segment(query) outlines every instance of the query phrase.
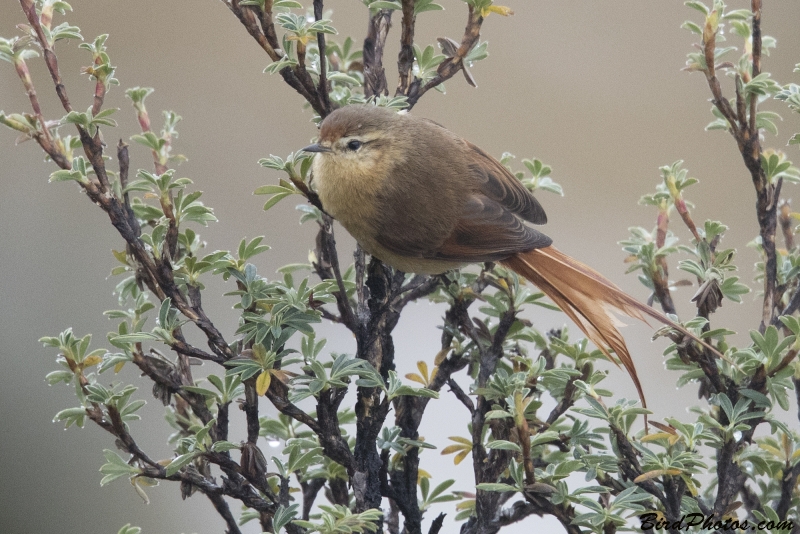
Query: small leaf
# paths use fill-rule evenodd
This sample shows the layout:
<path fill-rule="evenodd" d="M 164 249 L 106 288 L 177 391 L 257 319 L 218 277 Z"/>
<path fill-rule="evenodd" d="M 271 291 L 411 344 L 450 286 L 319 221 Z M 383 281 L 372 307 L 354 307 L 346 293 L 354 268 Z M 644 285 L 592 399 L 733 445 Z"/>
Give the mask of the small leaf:
<path fill-rule="evenodd" d="M 507 492 L 509 491 L 516 492 L 519 490 L 515 487 L 507 484 L 501 483 L 481 483 L 476 486 L 477 489 L 485 491 L 502 492 Z"/>
<path fill-rule="evenodd" d="M 211 450 L 214 452 L 225 452 L 229 451 L 233 449 L 238 449 L 240 446 L 234 443 L 227 441 L 217 441 L 212 445 Z"/>
<path fill-rule="evenodd" d="M 511 450 L 517 452 L 521 452 L 520 446 L 512 442 L 504 440 L 496 440 L 487 444 L 485 448 L 492 449 L 507 450 Z"/>
<path fill-rule="evenodd" d="M 258 377 L 256 381 L 256 391 L 259 396 L 264 396 L 269 388 L 271 381 L 272 375 L 270 371 L 264 370 Z"/>
<path fill-rule="evenodd" d="M 178 472 L 181 468 L 187 465 L 192 462 L 197 452 L 192 452 L 190 453 L 182 454 L 172 460 L 169 465 L 166 466 L 166 476 L 171 476 Z"/>

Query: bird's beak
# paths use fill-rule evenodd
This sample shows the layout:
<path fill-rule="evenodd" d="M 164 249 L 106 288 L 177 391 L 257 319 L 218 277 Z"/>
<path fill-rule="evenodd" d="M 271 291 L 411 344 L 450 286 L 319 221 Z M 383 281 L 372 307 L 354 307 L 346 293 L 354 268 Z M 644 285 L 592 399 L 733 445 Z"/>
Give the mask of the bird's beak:
<path fill-rule="evenodd" d="M 301 150 L 304 152 L 316 153 L 327 152 L 332 152 L 332 148 L 323 146 L 317 143 L 305 147 Z"/>

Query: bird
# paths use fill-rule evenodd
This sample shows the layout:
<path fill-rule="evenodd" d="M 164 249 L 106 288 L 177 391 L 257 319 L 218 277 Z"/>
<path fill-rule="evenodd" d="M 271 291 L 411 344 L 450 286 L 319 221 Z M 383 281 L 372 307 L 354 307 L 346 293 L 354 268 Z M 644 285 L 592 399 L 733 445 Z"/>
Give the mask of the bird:
<path fill-rule="evenodd" d="M 693 334 L 658 311 L 628 295 L 600 273 L 553 247 L 551 238 L 531 226 L 547 223 L 545 211 L 533 194 L 507 168 L 489 154 L 434 121 L 371 104 L 346 105 L 332 112 L 321 122 L 317 142 L 301 150 L 313 154 L 311 183 L 325 211 L 341 224 L 370 255 L 403 272 L 434 275 L 475 263 L 497 262 L 528 280 L 549 297 L 583 332 L 609 360 L 619 365 L 610 353 L 614 353 L 631 378 L 642 403 L 646 407 L 644 392 L 632 358 L 618 327 L 621 323 L 614 313 L 645 321 L 645 315 L 701 341 Z"/>

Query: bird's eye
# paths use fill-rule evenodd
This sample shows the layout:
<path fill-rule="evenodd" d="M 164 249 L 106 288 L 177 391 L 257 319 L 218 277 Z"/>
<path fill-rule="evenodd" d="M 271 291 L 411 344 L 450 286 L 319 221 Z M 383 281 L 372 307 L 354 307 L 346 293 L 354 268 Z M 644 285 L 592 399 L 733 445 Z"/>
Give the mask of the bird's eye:
<path fill-rule="evenodd" d="M 346 145 L 349 150 L 355 151 L 359 149 L 362 145 L 362 142 L 357 140 L 351 140 Z"/>

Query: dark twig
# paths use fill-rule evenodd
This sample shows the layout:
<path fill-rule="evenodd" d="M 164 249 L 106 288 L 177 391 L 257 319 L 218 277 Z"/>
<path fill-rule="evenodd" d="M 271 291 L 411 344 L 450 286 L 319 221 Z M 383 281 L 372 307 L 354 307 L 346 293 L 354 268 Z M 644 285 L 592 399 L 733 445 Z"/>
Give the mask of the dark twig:
<path fill-rule="evenodd" d="M 117 157 L 119 164 L 119 175 L 120 187 L 123 191 L 128 187 L 129 169 L 129 158 L 128 145 L 120 138 L 117 148 Z M 137 220 L 131 209 L 129 192 L 125 191 L 123 194 L 123 202 L 126 209 L 131 217 L 133 223 Z"/>
<path fill-rule="evenodd" d="M 567 534 L 580 534 L 583 532 L 581 528 L 572 523 L 574 516 L 574 509 L 570 506 L 564 504 L 556 505 L 546 498 L 542 496 L 526 493 L 525 497 L 528 503 L 533 508 L 524 507 L 519 511 L 519 515 L 525 515 L 536 514 L 541 516 L 545 514 L 552 515 L 561 523 Z M 515 519 L 516 514 L 513 514 L 505 520 L 514 519 L 517 521 L 523 518 Z"/>
<path fill-rule="evenodd" d="M 762 331 L 773 322 L 778 301 L 777 294 L 777 256 L 775 242 L 777 219 L 777 207 L 780 194 L 781 182 L 771 183 L 767 178 L 760 162 L 762 151 L 757 124 L 757 110 L 758 96 L 754 93 L 749 96 L 749 120 L 744 128 L 745 121 L 742 98 L 737 101 L 738 110 L 734 110 L 723 94 L 715 72 L 714 58 L 717 29 L 713 28 L 707 23 L 704 32 L 703 48 L 706 61 L 705 75 L 713 97 L 713 103 L 728 122 L 731 133 L 736 141 L 745 165 L 749 171 L 757 194 L 757 214 L 764 257 L 764 294 L 760 330 Z M 762 38 L 761 31 L 761 0 L 751 0 L 752 21 L 751 25 L 752 45 L 752 64 L 751 79 L 759 75 L 761 71 Z"/>
<path fill-rule="evenodd" d="M 117 445 L 122 449 L 144 463 L 152 467 L 161 467 L 158 463 L 151 459 L 145 452 L 141 450 L 127 430 L 119 412 L 115 406 L 107 404 L 106 408 L 111 425 L 111 432 L 118 438 Z"/>
<path fill-rule="evenodd" d="M 797 495 L 795 489 L 797 485 L 798 478 L 800 477 L 800 462 L 789 468 L 788 462 L 783 471 L 783 477 L 781 481 L 781 492 L 779 500 L 775 510 L 780 520 L 786 520 L 793 498 Z"/>
<path fill-rule="evenodd" d="M 752 58 L 752 72 L 751 79 L 756 78 L 761 72 L 762 39 L 761 26 L 761 14 L 762 0 L 751 0 L 752 22 L 751 26 Z M 753 93 L 750 98 L 750 121 L 749 128 L 751 135 L 755 133 L 757 139 L 758 128 L 756 127 L 758 94 Z"/>
<path fill-rule="evenodd" d="M 325 111 L 325 117 L 331 110 L 331 104 L 329 96 L 327 77 L 327 58 L 325 33 L 317 32 L 317 40 L 319 52 L 319 69 L 320 71 L 317 92 L 320 99 L 320 105 Z M 322 20 L 323 10 L 323 0 L 314 0 L 313 5 L 315 21 Z"/>
<path fill-rule="evenodd" d="M 668 279 L 669 275 L 667 262 L 665 255 L 657 256 L 656 263 L 656 268 L 652 278 L 654 288 L 654 292 L 665 313 L 676 314 L 675 306 L 671 296 Z M 660 208 L 657 220 L 656 247 L 657 250 L 663 247 L 665 243 L 668 230 L 669 218 L 668 210 L 665 206 Z"/>
<path fill-rule="evenodd" d="M 109 182 L 104 161 L 102 144 L 96 135 L 93 139 L 83 128 L 77 127 L 86 154 L 100 183 L 90 181 L 81 184 L 89 197 L 107 213 L 113 225 L 127 243 L 129 252 L 141 267 L 140 273 L 146 277 L 145 284 L 161 299 L 170 297 L 174 306 L 197 325 L 206 335 L 212 349 L 221 358 L 230 359 L 233 354 L 222 336 L 199 305 L 191 306 L 180 291 L 175 283 L 171 266 L 164 263 L 157 265 L 139 237 L 139 227 L 132 223 L 130 214 L 124 204 L 113 195 L 107 194 Z M 33 2 L 26 0 L 20 0 L 29 21 L 43 40 L 42 46 L 46 50 L 47 66 L 56 85 L 56 90 L 66 110 L 72 111 L 58 71 L 57 59 L 44 38 L 43 31 Z"/>
<path fill-rule="evenodd" d="M 438 534 L 442 528 L 443 524 L 446 514 L 441 512 L 432 522 L 428 532 L 428 534 Z"/>
<path fill-rule="evenodd" d="M 322 424 L 288 400 L 288 387 L 278 380 L 272 380 L 267 395 L 271 403 L 282 413 L 307 426 L 319 437 L 321 446 L 328 457 L 345 467 L 352 474 L 354 459 L 346 440 L 338 431 L 338 420 L 334 420 L 336 424 L 336 432 L 332 432 L 329 424 L 331 418 L 325 417 Z"/>
<path fill-rule="evenodd" d="M 19 0 L 28 21 L 36 34 L 37 40 L 42 48 L 45 62 L 55 85 L 55 89 L 65 111 L 71 112 L 72 108 L 60 75 L 57 58 L 51 46 L 46 37 L 41 24 L 40 18 L 36 11 L 36 6 L 34 0 Z"/>
<path fill-rule="evenodd" d="M 239 6 L 239 0 L 225 0 L 226 4 L 260 46 L 274 62 L 281 60 L 285 52 L 279 49 L 278 42 L 270 12 L 259 15 L 256 8 L 252 6 Z M 328 113 L 321 105 L 321 101 L 317 94 L 317 90 L 306 70 L 304 65 L 299 64 L 293 69 L 287 66 L 279 71 L 285 82 L 301 95 L 322 118 Z"/>
<path fill-rule="evenodd" d="M 24 86 L 38 123 L 38 131 L 32 134 L 32 136 L 40 146 L 60 168 L 69 168 L 69 163 L 66 157 L 54 143 L 50 131 L 42 113 L 37 93 L 25 60 L 20 58 L 14 62 L 15 69 Z"/>
<path fill-rule="evenodd" d="M 789 301 L 786 307 L 781 311 L 779 315 L 773 318 L 772 324 L 777 326 L 781 324 L 779 320 L 779 316 L 788 316 L 794 314 L 800 307 L 800 290 L 797 290 L 792 296 Z"/>
<path fill-rule="evenodd" d="M 221 494 L 215 493 L 206 493 L 206 495 L 212 503 L 214 507 L 226 523 L 227 529 L 226 534 L 241 534 L 241 530 L 240 530 L 236 519 L 231 512 L 230 507 Z"/>
<path fill-rule="evenodd" d="M 582 373 L 580 377 L 570 378 L 565 387 L 563 396 L 559 402 L 551 411 L 546 421 L 545 427 L 541 429 L 543 431 L 556 422 L 575 402 L 575 395 L 578 391 L 575 385 L 575 380 L 587 380 L 591 369 L 591 365 L 585 364 L 581 370 Z"/>
<path fill-rule="evenodd" d="M 424 297 L 435 291 L 441 280 L 439 277 L 427 277 L 418 275 L 402 288 L 402 293 L 392 301 L 391 308 L 399 312 L 409 303 Z"/>
<path fill-rule="evenodd" d="M 325 485 L 325 478 L 316 478 L 308 481 L 300 483 L 302 491 L 303 502 L 302 503 L 302 517 L 304 520 L 308 520 L 311 510 L 318 493 Z"/>
<path fill-rule="evenodd" d="M 316 241 L 316 253 L 317 261 L 314 265 L 315 271 L 321 279 L 336 279 L 338 291 L 334 294 L 339 312 L 339 319 L 350 331 L 355 333 L 358 327 L 355 313 L 348 297 L 341 271 L 334 233 L 333 219 L 324 213 Z"/>
<path fill-rule="evenodd" d="M 380 9 L 369 19 L 368 32 L 363 47 L 364 73 L 364 91 L 366 96 L 380 96 L 388 93 L 387 81 L 382 62 L 384 48 L 391 24 L 392 9 Z"/>
<path fill-rule="evenodd" d="M 792 223 L 791 202 L 789 199 L 781 199 L 778 206 L 779 212 L 779 221 L 786 249 L 791 252 L 795 248 L 794 237 L 794 231 Z"/>
<path fill-rule="evenodd" d="M 95 408 L 87 412 L 90 418 L 96 422 L 99 426 L 117 437 L 117 446 L 134 457 L 139 462 L 143 464 L 142 475 L 150 478 L 168 480 L 177 480 L 191 487 L 196 488 L 209 497 L 230 528 L 231 521 L 236 524 L 224 500 L 220 500 L 224 494 L 238 499 L 251 508 L 273 514 L 276 508 L 268 503 L 246 485 L 237 482 L 240 478 L 235 471 L 239 470 L 239 466 L 230 460 L 229 455 L 216 454 L 211 457 L 224 460 L 220 464 L 231 477 L 222 489 L 204 476 L 196 469 L 185 468 L 173 475 L 168 477 L 164 467 L 151 459 L 141 450 L 127 430 L 121 418 L 120 414 L 114 406 L 106 406 L 109 420 L 105 420 L 99 407 Z M 269 497 L 272 492 L 266 484 L 260 484 L 256 481 L 251 480 L 260 491 Z"/>
<path fill-rule="evenodd" d="M 800 378 L 793 377 L 792 380 L 794 386 L 796 398 L 796 405 L 798 406 L 797 415 L 798 421 L 800 421 Z"/>
<path fill-rule="evenodd" d="M 704 71 L 708 85 L 713 96 L 712 102 L 727 121 L 730 132 L 736 141 L 745 165 L 750 173 L 757 195 L 757 215 L 764 258 L 764 294 L 760 329 L 762 333 L 773 321 L 778 303 L 777 286 L 777 256 L 775 242 L 777 219 L 777 207 L 780 195 L 781 181 L 772 184 L 767 178 L 760 162 L 762 151 L 757 124 L 757 112 L 758 94 L 751 94 L 748 102 L 743 102 L 743 96 L 739 94 L 739 80 L 736 81 L 737 101 L 736 111 L 724 96 L 716 72 L 714 62 L 717 28 L 707 21 L 703 33 L 703 48 L 706 65 Z M 761 0 L 751 0 L 752 21 L 751 25 L 752 45 L 752 68 L 750 79 L 754 78 L 761 73 L 762 38 L 760 25 L 761 21 Z M 745 121 L 745 104 L 749 104 L 749 121 Z"/>
<path fill-rule="evenodd" d="M 200 328 L 207 336 L 211 347 L 220 358 L 231 358 L 233 354 L 221 334 L 211 322 L 199 305 L 191 306 L 175 284 L 171 265 L 162 261 L 157 265 L 139 237 L 139 226 L 133 223 L 128 209 L 114 194 L 109 194 L 109 182 L 103 154 L 103 145 L 98 135 L 91 137 L 86 130 L 79 126 L 77 128 L 86 154 L 95 172 L 98 182 L 90 181 L 81 184 L 89 197 L 107 213 L 112 223 L 127 243 L 129 252 L 142 268 L 140 272 L 146 277 L 145 283 L 160 299 L 171 297 L 173 305 Z M 72 110 L 58 70 L 58 61 L 45 37 L 39 16 L 36 12 L 35 5 L 31 0 L 20 0 L 24 12 L 39 39 L 44 52 L 46 64 L 55 84 L 57 93 L 66 112 Z"/>
<path fill-rule="evenodd" d="M 474 415 L 475 408 L 473 402 L 469 397 L 457 383 L 450 377 L 447 382 L 447 383 L 451 390 L 459 401 L 467 408 L 471 415 Z"/>
<path fill-rule="evenodd" d="M 741 131 L 747 128 L 747 117 L 746 104 L 744 98 L 744 96 L 741 91 L 742 87 L 742 83 L 741 76 L 737 73 L 735 77 L 736 110 L 736 113 L 738 117 L 738 126 Z"/>
<path fill-rule="evenodd" d="M 619 466 L 624 479 L 632 481 L 642 474 L 641 467 L 635 449 L 623 431 L 615 425 L 610 426 L 612 435 L 616 442 L 619 453 Z M 665 495 L 652 480 L 647 480 L 639 483 L 640 487 L 661 501 L 665 502 Z"/>
<path fill-rule="evenodd" d="M 412 73 L 414 60 L 414 52 L 413 48 L 416 18 L 414 7 L 415 0 L 402 0 L 402 23 L 400 44 L 401 48 L 398 57 L 398 70 L 399 74 L 398 85 L 396 91 L 396 95 L 407 95 L 413 79 Z"/>
<path fill-rule="evenodd" d="M 239 500 L 248 507 L 258 511 L 274 514 L 276 506 L 264 500 L 247 485 L 235 487 L 229 484 L 219 486 L 199 473 L 196 469 L 184 469 L 170 476 L 165 476 L 163 468 L 157 469 L 145 466 L 142 470 L 142 476 L 155 479 L 177 481 L 191 485 L 206 495 L 227 495 Z"/>
<path fill-rule="evenodd" d="M 259 419 L 258 396 L 255 387 L 255 378 L 245 381 L 245 399 L 242 405 L 242 409 L 245 413 L 247 426 L 247 441 L 254 445 L 258 440 L 260 428 Z"/>
<path fill-rule="evenodd" d="M 420 80 L 415 80 L 409 87 L 407 92 L 409 109 L 413 107 L 422 96 L 428 91 L 436 87 L 454 76 L 457 72 L 463 68 L 463 62 L 470 51 L 478 41 L 480 36 L 480 31 L 483 19 L 480 13 L 476 12 L 473 6 L 469 6 L 468 18 L 463 37 L 455 55 L 447 59 L 440 64 L 437 70 L 437 75 L 423 86 L 421 86 Z"/>
<path fill-rule="evenodd" d="M 176 338 L 174 342 L 169 345 L 177 353 L 185 356 L 192 357 L 207 361 L 212 361 L 221 364 L 226 360 L 217 355 L 211 354 L 186 343 L 184 340 Z"/>

